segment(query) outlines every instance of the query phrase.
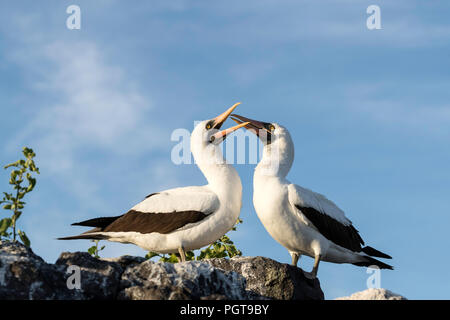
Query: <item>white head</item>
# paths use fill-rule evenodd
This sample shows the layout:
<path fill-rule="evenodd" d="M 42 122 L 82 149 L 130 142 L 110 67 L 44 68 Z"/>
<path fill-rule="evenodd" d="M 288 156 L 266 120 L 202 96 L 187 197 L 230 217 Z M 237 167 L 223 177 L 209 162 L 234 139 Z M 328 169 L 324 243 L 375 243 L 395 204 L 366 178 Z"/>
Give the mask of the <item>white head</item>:
<path fill-rule="evenodd" d="M 216 118 L 202 121 L 196 125 L 191 135 L 191 151 L 196 163 L 211 185 L 221 175 L 218 173 L 219 167 L 224 167 L 223 170 L 233 168 L 227 164 L 222 154 L 220 143 L 224 141 L 226 136 L 249 123 L 243 123 L 233 127 L 220 131 L 219 130 L 228 117 L 232 112 L 240 103 L 237 103 Z"/>
<path fill-rule="evenodd" d="M 233 120 L 240 124 L 248 123 L 245 128 L 256 134 L 260 139 L 264 146 L 263 153 L 263 157 L 255 169 L 258 174 L 270 176 L 286 177 L 292 165 L 294 158 L 294 145 L 288 130 L 284 127 L 276 123 L 263 122 L 246 118 L 238 115 L 233 115 Z"/>
<path fill-rule="evenodd" d="M 190 141 L 191 145 L 191 151 L 196 163 L 201 165 L 204 164 L 220 164 L 224 163 L 224 161 L 220 146 L 221 139 L 216 137 L 220 134 L 219 127 L 214 127 L 214 119 L 209 120 L 205 120 L 198 123 L 192 132 Z"/>

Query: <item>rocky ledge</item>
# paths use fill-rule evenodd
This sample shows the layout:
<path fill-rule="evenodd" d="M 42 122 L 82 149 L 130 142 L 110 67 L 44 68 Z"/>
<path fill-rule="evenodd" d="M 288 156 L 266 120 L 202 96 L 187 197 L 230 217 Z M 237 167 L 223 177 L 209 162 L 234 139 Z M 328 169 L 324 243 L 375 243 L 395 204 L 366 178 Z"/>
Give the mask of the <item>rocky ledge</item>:
<path fill-rule="evenodd" d="M 392 292 L 392 291 L 380 288 L 370 288 L 363 291 L 357 292 L 349 296 L 345 297 L 336 298 L 335 300 L 406 300 L 408 299 L 403 296 Z"/>
<path fill-rule="evenodd" d="M 125 256 L 114 259 L 96 259 L 86 252 L 62 253 L 54 265 L 47 263 L 30 249 L 18 243 L 0 242 L 0 299 L 55 299 L 59 300 L 76 299 L 119 299 L 123 300 L 162 299 L 225 299 L 240 300 L 244 299 L 323 300 L 324 296 L 318 279 L 312 280 L 305 277 L 301 269 L 263 257 L 239 257 L 231 259 L 213 259 L 201 261 L 192 261 L 175 264 L 156 262 L 139 257 Z"/>

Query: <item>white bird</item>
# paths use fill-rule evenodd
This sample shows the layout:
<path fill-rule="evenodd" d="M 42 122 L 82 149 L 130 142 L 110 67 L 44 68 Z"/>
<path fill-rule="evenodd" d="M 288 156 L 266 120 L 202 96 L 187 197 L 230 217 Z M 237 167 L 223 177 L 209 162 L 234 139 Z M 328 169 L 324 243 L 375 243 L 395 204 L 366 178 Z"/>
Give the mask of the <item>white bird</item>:
<path fill-rule="evenodd" d="M 257 121 L 233 114 L 231 119 L 240 124 L 248 123 L 245 127 L 258 136 L 264 145 L 262 158 L 255 169 L 253 184 L 253 204 L 259 218 L 270 235 L 278 242 L 288 250 L 292 258 L 292 265 L 297 265 L 298 260 L 302 254 L 316 259 L 311 273 L 306 273 L 311 279 L 316 277 L 320 260 L 335 263 L 349 263 L 359 266 L 369 266 L 374 265 L 386 269 L 393 269 L 393 267 L 371 257 L 391 258 L 390 256 L 368 246 L 363 247 L 364 242 L 350 220 L 345 215 L 343 211 L 323 195 L 291 183 L 286 177 L 292 165 L 294 158 L 294 146 L 290 135 L 287 129 L 276 123 L 269 123 Z"/>
<path fill-rule="evenodd" d="M 214 119 L 203 121 L 196 125 L 191 135 L 191 151 L 198 166 L 208 181 L 208 185 L 200 186 L 192 186 L 172 189 L 150 194 L 144 200 L 133 207 L 126 213 L 120 216 L 95 218 L 72 225 L 93 227 L 95 228 L 76 236 L 61 238 L 59 240 L 88 239 L 106 240 L 123 243 L 132 243 L 146 250 L 162 253 L 179 253 L 182 262 L 186 260 L 185 251 L 198 249 L 214 242 L 231 229 L 237 222 L 242 204 L 242 187 L 240 177 L 232 165 L 226 163 L 219 146 L 227 135 L 245 125 L 241 124 L 222 131 L 218 131 L 231 113 L 241 103 L 237 103 Z"/>

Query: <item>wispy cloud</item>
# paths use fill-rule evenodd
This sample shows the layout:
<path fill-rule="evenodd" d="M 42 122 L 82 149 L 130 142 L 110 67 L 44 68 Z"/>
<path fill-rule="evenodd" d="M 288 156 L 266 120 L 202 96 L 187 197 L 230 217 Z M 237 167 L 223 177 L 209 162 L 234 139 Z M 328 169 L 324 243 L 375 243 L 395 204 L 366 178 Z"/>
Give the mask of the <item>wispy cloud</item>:
<path fill-rule="evenodd" d="M 277 1 L 269 0 L 261 1 L 255 0 L 235 5 L 231 2 L 213 2 L 205 4 L 189 6 L 191 10 L 202 10 L 217 18 L 221 23 L 211 25 L 208 20 L 199 19 L 182 21 L 175 27 L 168 25 L 164 25 L 164 30 L 170 33 L 170 39 L 175 42 L 180 41 L 190 41 L 194 43 L 211 43 L 246 48 L 250 45 L 275 50 L 277 46 L 289 44 L 305 45 L 305 41 L 314 43 L 327 41 L 329 45 L 338 46 L 352 45 L 371 47 L 382 45 L 386 47 L 414 47 L 435 45 L 450 40 L 450 28 L 444 19 L 425 22 L 423 17 L 417 15 L 410 1 L 382 1 L 378 3 L 381 9 L 382 30 L 369 31 L 366 26 L 366 21 L 369 16 L 366 12 L 367 7 L 373 3 L 369 1 L 340 1 L 334 0 L 322 1 L 319 7 L 315 1 Z"/>
<path fill-rule="evenodd" d="M 147 150 L 161 145 L 158 133 L 162 130 L 156 130 L 157 125 L 151 121 L 151 102 L 135 89 L 119 67 L 107 65 L 102 55 L 96 45 L 88 42 L 71 44 L 62 42 L 43 45 L 25 60 L 26 68 L 44 64 L 45 68 L 34 70 L 39 76 L 32 86 L 37 95 L 46 93 L 55 100 L 47 106 L 37 106 L 39 111 L 26 127 L 27 129 L 10 144 L 15 147 L 22 140 L 28 140 L 39 146 L 41 154 L 49 156 L 45 161 L 51 170 L 67 170 L 74 166 L 74 154 L 81 148 L 99 148 L 104 151 L 115 153 L 134 152 L 141 153 L 146 151 L 140 145 L 146 145 Z"/>
<path fill-rule="evenodd" d="M 92 214 L 118 214 L 117 203 L 110 203 L 110 198 L 101 192 L 120 192 L 120 187 L 131 180 L 136 182 L 129 189 L 141 192 L 146 186 L 140 166 L 143 158 L 150 158 L 148 164 L 152 169 L 144 174 L 160 174 L 158 170 L 164 170 L 162 163 L 170 160 L 170 128 L 160 125 L 154 112 L 151 88 L 142 89 L 142 85 L 130 78 L 125 67 L 114 63 L 108 47 L 88 36 L 78 38 L 67 36 L 64 24 L 53 30 L 41 28 L 46 25 L 42 12 L 27 14 L 12 12 L 13 18 L 7 17 L 0 25 L 1 31 L 9 41 L 8 50 L 3 53 L 10 65 L 15 65 L 25 91 L 21 98 L 24 117 L 22 129 L 14 131 L 3 146 L 7 153 L 16 154 L 18 145 L 32 146 L 36 151 L 46 190 L 41 192 L 56 195 L 50 190 L 57 188 L 63 196 L 69 196 L 76 206 L 69 209 L 53 208 L 69 215 L 86 216 Z M 170 175 L 166 181 L 154 180 L 151 190 L 143 191 L 142 196 L 159 189 L 160 185 L 169 182 L 177 183 L 177 177 Z M 167 158 L 151 156 L 162 152 L 167 152 Z M 127 173 L 114 176 L 117 171 Z M 135 170 L 126 170 L 134 165 Z M 52 16 L 58 12 L 52 11 Z"/>
<path fill-rule="evenodd" d="M 43 221 L 53 221 L 30 235 L 37 247 L 53 249 L 43 249 L 46 256 L 54 256 L 54 250 L 80 249 L 80 243 L 55 243 L 54 238 L 63 234 L 81 231 L 68 228 L 70 223 L 95 216 L 121 214 L 147 194 L 178 183 L 179 176 L 170 173 L 170 127 L 161 126 L 154 112 L 151 90 L 135 82 L 127 73 L 125 67 L 115 64 L 104 47 L 99 43 L 85 37 L 81 40 L 66 39 L 34 30 L 33 25 L 42 18 L 38 15 L 24 16 L 17 20 L 16 26 L 23 36 L 16 41 L 12 41 L 6 53 L 9 63 L 13 64 L 22 76 L 21 80 L 26 90 L 21 100 L 24 104 L 23 130 L 15 130 L 3 146 L 8 153 L 17 154 L 17 146 L 25 145 L 33 147 L 37 154 L 37 162 L 42 174 L 39 178 L 39 198 L 33 201 L 31 210 L 37 213 L 30 215 L 24 224 L 27 231 Z M 130 253 L 141 254 L 142 250 L 123 246 L 108 246 L 107 255 Z M 126 194 L 122 197 L 111 197 L 111 194 Z"/>
<path fill-rule="evenodd" d="M 433 96 L 441 96 L 446 91 L 442 91 L 442 83 L 438 82 L 426 85 L 422 84 L 420 88 L 416 86 L 410 87 L 409 90 L 414 90 L 417 94 L 421 94 L 428 99 L 419 100 L 416 95 L 411 97 L 406 94 L 399 96 L 394 95 L 389 91 L 396 86 L 386 81 L 384 84 L 378 83 L 363 85 L 364 84 L 353 85 L 342 90 L 347 107 L 353 114 L 362 116 L 383 125 L 394 128 L 400 128 L 412 134 L 418 134 L 422 135 L 427 134 L 436 137 L 438 136 L 447 138 L 450 137 L 450 104 L 445 104 L 440 100 L 434 101 Z"/>

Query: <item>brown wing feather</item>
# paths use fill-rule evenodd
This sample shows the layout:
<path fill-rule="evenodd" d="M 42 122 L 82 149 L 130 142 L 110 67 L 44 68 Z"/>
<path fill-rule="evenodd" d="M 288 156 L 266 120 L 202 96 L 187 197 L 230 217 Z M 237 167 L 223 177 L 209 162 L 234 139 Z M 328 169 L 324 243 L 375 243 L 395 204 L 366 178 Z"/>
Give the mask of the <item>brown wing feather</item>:
<path fill-rule="evenodd" d="M 146 233 L 157 232 L 162 234 L 166 234 L 174 231 L 184 226 L 189 223 L 195 223 L 209 216 L 199 211 L 183 211 L 167 213 L 149 213 L 130 210 L 129 212 L 123 215 L 107 226 L 101 231 L 108 232 L 133 232 Z"/>
<path fill-rule="evenodd" d="M 148 233 L 157 232 L 162 234 L 166 234 L 174 231 L 190 223 L 194 223 L 200 221 L 209 215 L 198 211 L 187 211 L 164 213 L 150 213 L 132 210 L 120 216 L 110 217 L 100 217 L 72 224 L 74 225 L 95 227 L 77 236 L 58 238 L 60 240 L 93 239 L 101 240 L 109 237 L 105 235 L 97 235 L 92 233 L 101 232 L 131 232 Z M 159 193 L 152 193 L 145 198 L 148 198 Z"/>

